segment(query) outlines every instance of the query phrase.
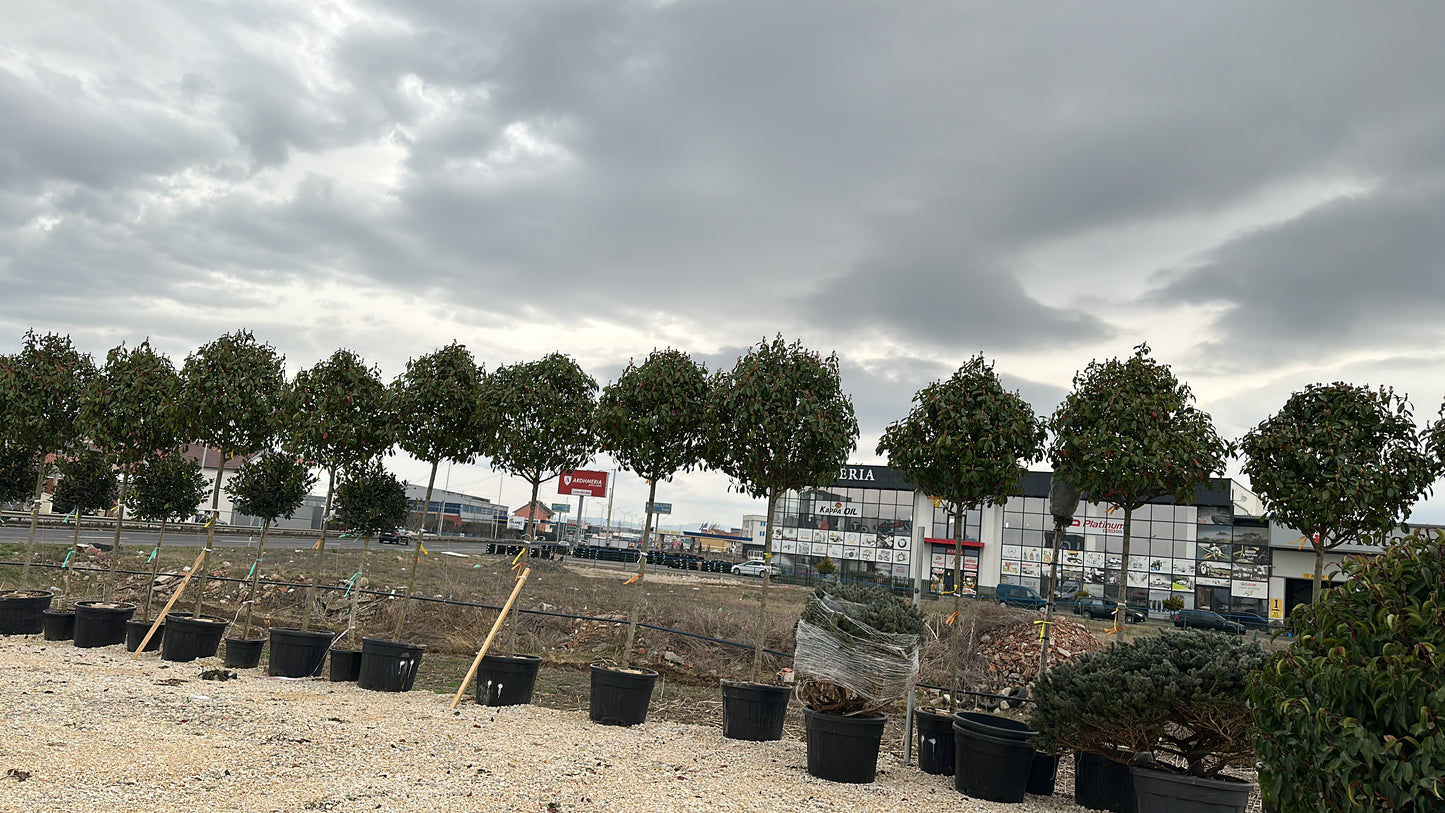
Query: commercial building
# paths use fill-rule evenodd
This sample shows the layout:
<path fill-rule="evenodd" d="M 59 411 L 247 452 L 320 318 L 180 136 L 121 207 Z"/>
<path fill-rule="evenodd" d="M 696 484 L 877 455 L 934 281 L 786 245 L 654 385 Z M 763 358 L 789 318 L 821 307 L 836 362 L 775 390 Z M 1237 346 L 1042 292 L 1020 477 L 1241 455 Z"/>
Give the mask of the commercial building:
<path fill-rule="evenodd" d="M 508 525 L 508 508 L 485 498 L 433 487 L 427 515 L 427 531 L 442 533 L 484 533 L 491 529 L 505 529 Z M 406 495 L 412 514 L 411 526 L 415 526 L 421 522 L 423 503 L 426 499 L 426 486 L 407 484 Z"/>
<path fill-rule="evenodd" d="M 946 592 L 953 588 L 953 519 L 946 508 L 918 490 L 900 473 L 885 466 L 848 465 L 830 487 L 783 494 L 775 522 L 775 553 L 781 566 L 809 573 L 827 555 L 845 576 L 920 583 L 925 591 Z M 1257 497 L 1231 479 L 1217 479 L 1196 490 L 1193 501 L 1182 505 L 1164 497 L 1133 512 L 1126 593 L 1128 603 L 1162 613 L 1164 600 L 1178 595 L 1188 608 L 1205 608 L 1223 612 L 1283 616 L 1283 602 L 1270 603 L 1274 546 Z M 1030 471 L 1021 483 L 1021 493 L 1000 506 L 965 512 L 962 557 L 964 587 L 988 593 L 1000 583 L 1021 584 L 1045 593 L 1049 590 L 1054 529 L 1047 498 L 1052 474 Z M 1123 512 L 1106 504 L 1080 502 L 1072 528 L 1062 537 L 1057 592 L 1115 596 L 1118 590 L 1123 541 Z M 761 551 L 761 546 L 749 541 L 748 551 Z"/>

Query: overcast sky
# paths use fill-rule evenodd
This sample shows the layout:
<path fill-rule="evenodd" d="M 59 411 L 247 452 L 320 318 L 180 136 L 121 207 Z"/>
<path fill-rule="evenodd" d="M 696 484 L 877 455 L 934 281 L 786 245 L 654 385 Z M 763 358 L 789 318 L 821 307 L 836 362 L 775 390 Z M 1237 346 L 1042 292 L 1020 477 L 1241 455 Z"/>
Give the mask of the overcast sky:
<path fill-rule="evenodd" d="M 1237 438 L 1309 382 L 1385 383 L 1409 394 L 1421 421 L 1435 416 L 1445 392 L 1440 313 L 1445 312 L 1445 47 L 1445 6 L 1437 3 L 1249 2 L 1034 3 L 759 0 L 436 2 L 135 2 L 5 3 L 0 26 L 0 352 L 14 352 L 26 327 L 69 334 L 92 355 L 146 337 L 177 360 L 222 333 L 245 327 L 284 353 L 291 373 L 348 346 L 393 378 L 409 359 L 458 339 L 490 367 L 564 351 L 604 384 L 655 347 L 680 347 L 717 369 L 775 332 L 840 358 L 863 432 L 854 460 L 870 463 L 880 431 L 907 412 L 913 392 L 982 351 L 1041 414 L 1052 412 L 1088 361 L 1125 355 L 1144 340 L 1191 386 L 1224 435 Z M 763 505 L 728 492 L 725 477 L 699 473 L 660 487 L 676 525 L 736 524 Z M 452 469 L 450 486 L 521 506 L 526 488 L 480 465 Z M 637 478 L 621 475 L 613 516 L 640 511 L 646 494 Z M 1445 522 L 1445 493 L 1417 508 L 1417 521 Z M 396 457 L 397 474 L 424 482 L 426 467 Z"/>

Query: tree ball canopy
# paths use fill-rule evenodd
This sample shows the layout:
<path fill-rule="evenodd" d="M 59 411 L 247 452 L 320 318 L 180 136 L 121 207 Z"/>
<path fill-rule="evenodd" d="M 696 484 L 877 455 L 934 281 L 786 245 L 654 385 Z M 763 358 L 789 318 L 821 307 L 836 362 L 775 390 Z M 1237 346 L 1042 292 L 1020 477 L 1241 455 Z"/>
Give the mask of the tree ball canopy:
<path fill-rule="evenodd" d="M 603 390 L 597 409 L 597 425 L 600 447 L 611 454 L 627 470 L 653 481 L 668 479 L 680 470 L 689 470 L 700 463 L 706 440 L 709 385 L 706 370 L 681 351 L 668 349 L 652 352 L 640 367 L 630 363 L 618 380 Z"/>

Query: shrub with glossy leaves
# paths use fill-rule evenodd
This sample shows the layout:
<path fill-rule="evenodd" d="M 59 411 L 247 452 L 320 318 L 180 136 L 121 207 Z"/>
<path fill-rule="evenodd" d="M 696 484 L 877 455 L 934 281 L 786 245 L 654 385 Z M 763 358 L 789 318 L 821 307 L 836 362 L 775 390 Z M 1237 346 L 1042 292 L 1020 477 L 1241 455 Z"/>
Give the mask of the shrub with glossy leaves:
<path fill-rule="evenodd" d="M 1325 592 L 1317 602 L 1297 608 L 1290 619 L 1297 636 L 1288 649 L 1274 656 L 1250 684 L 1249 697 L 1257 732 L 1255 744 L 1263 764 L 1259 778 L 1265 800 L 1282 812 L 1359 810 L 1436 811 L 1445 809 L 1445 613 L 1445 532 L 1417 533 L 1390 544 L 1382 556 L 1347 559 L 1343 566 L 1343 586 Z"/>
<path fill-rule="evenodd" d="M 1034 684 L 1035 711 L 1032 723 L 1049 745 L 1094 753 L 1125 763 L 1138 753 L 1151 752 L 1161 761 L 1155 767 L 1177 769 L 1194 776 L 1213 777 L 1228 767 L 1247 767 L 1253 763 L 1252 727 L 1244 693 L 1249 677 L 1263 665 L 1267 654 L 1256 644 L 1217 632 L 1187 631 L 1150 636 L 1086 654 L 1073 661 L 1054 666 Z"/>

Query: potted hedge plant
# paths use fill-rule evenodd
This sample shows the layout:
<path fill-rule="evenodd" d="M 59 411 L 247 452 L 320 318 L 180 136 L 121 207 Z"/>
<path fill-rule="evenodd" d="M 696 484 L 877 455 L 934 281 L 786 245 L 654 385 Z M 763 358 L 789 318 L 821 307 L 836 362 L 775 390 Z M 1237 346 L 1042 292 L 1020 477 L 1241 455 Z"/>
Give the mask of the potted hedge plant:
<path fill-rule="evenodd" d="M 1440 716 L 1445 699 L 1441 681 L 1441 653 L 1445 651 L 1445 533 L 1435 530 L 1391 541 L 1380 556 L 1346 558 L 1341 569 L 1342 586 L 1325 591 L 1315 603 L 1296 608 L 1289 620 L 1294 640 L 1254 675 L 1249 690 L 1263 802 L 1282 811 L 1313 810 L 1441 810 L 1445 793 L 1445 739 L 1440 736 Z"/>
<path fill-rule="evenodd" d="M 399 526 L 408 512 L 406 485 L 384 469 L 378 457 L 346 468 L 337 487 L 338 519 L 340 526 L 363 538 L 359 570 L 352 577 L 347 629 L 337 638 L 357 634 L 357 614 L 361 591 L 366 588 L 370 541 L 378 531 Z M 363 636 L 356 676 L 359 688 L 383 691 L 410 691 L 426 646 L 404 642 L 399 640 Z M 337 678 L 351 679 L 346 670 L 334 669 Z M 334 661 L 338 650 L 332 651 Z"/>
<path fill-rule="evenodd" d="M 1094 757 L 1080 760 L 1076 774 L 1076 801 L 1092 809 L 1162 813 L 1166 811 L 1244 811 L 1253 785 L 1223 773 L 1228 769 L 1245 769 L 1254 765 L 1253 728 L 1246 700 L 1248 682 L 1267 657 L 1257 643 L 1210 631 L 1166 632 L 1083 655 L 1072 662 L 1058 664 L 1034 683 L 1032 724 L 1046 745 Z M 1101 788 L 1093 784 L 1096 760 L 1122 767 L 1098 777 Z M 1117 792 L 1131 784 L 1134 807 L 1128 794 Z"/>
<path fill-rule="evenodd" d="M 818 586 L 806 604 L 794 631 L 797 643 L 794 657 L 798 698 L 803 702 L 807 737 L 807 768 L 810 775 L 835 782 L 870 783 L 875 779 L 879 746 L 886 718 L 880 711 L 906 696 L 916 676 L 921 637 L 926 628 L 921 613 L 909 603 L 881 586 L 834 583 Z"/>

